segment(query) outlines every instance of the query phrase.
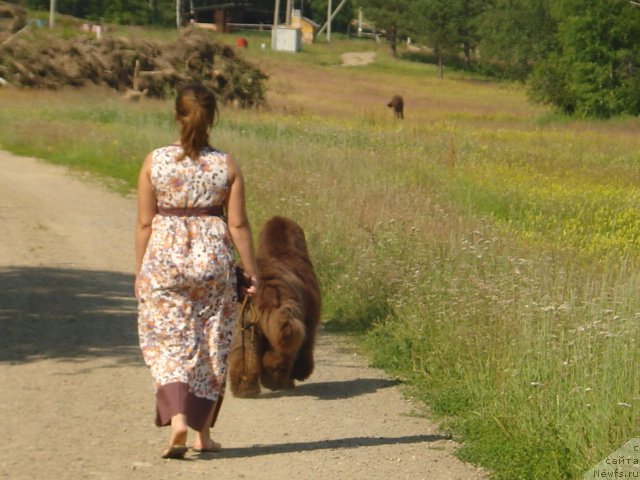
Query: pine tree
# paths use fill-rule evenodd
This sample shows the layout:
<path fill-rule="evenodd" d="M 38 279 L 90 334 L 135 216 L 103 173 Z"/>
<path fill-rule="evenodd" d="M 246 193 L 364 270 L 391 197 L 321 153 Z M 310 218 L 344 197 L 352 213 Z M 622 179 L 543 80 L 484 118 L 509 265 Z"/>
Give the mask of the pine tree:
<path fill-rule="evenodd" d="M 627 0 L 609 0 L 605 3 L 598 0 L 562 0 L 552 10 L 558 24 L 557 50 L 537 63 L 529 87 L 531 98 L 537 101 L 554 105 L 566 112 L 589 116 L 608 117 L 619 114 L 640 115 L 640 81 L 638 69 L 640 62 L 640 9 L 634 8 Z"/>
<path fill-rule="evenodd" d="M 462 44 L 462 40 L 460 36 L 459 23 L 461 2 L 449 0 L 417 0 L 410 2 L 408 28 L 412 36 L 432 47 L 437 61 L 439 76 L 443 78 L 444 66 L 444 58 L 447 53 L 458 53 Z"/>
<path fill-rule="evenodd" d="M 407 33 L 407 25 L 409 22 L 409 6 L 414 2 L 411 0 L 360 0 L 360 6 L 364 8 L 366 18 L 375 22 L 378 28 L 386 30 L 390 46 L 393 56 L 397 56 L 397 38 L 400 32 Z"/>
<path fill-rule="evenodd" d="M 493 0 L 484 10 L 479 19 L 479 26 L 480 48 L 483 60 L 489 62 L 497 62 L 505 66 L 505 73 L 510 77 L 517 78 L 523 81 L 529 75 L 535 62 L 545 57 L 555 50 L 557 22 L 551 13 L 551 7 L 555 0 Z"/>

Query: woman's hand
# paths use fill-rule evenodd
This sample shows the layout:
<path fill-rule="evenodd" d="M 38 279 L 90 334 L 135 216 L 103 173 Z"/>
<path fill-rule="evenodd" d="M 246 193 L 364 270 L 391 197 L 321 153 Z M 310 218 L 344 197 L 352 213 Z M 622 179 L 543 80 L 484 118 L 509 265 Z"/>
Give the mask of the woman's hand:
<path fill-rule="evenodd" d="M 256 293 L 257 289 L 257 285 L 258 281 L 256 276 L 248 274 L 240 268 L 236 270 L 239 274 L 237 280 L 239 284 L 239 295 L 242 299 L 245 295 L 252 296 Z"/>
<path fill-rule="evenodd" d="M 246 290 L 246 294 L 250 296 L 251 298 L 257 291 L 258 281 L 256 276 L 252 275 L 248 275 L 248 280 L 249 278 L 248 285 L 249 285 Z"/>

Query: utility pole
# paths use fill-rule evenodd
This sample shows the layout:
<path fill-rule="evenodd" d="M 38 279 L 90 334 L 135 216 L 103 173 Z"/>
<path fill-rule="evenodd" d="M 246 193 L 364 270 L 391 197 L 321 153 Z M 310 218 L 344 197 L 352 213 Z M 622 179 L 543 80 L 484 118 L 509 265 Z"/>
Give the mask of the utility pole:
<path fill-rule="evenodd" d="M 276 49 L 276 43 L 277 30 L 279 23 L 280 0 L 275 0 L 273 24 L 271 34 L 271 46 L 272 50 Z"/>
<path fill-rule="evenodd" d="M 328 0 L 327 25 L 327 34 L 326 32 L 327 42 L 329 43 L 331 39 L 331 31 L 332 11 L 332 0 Z"/>
<path fill-rule="evenodd" d="M 331 14 L 331 0 L 329 0 L 329 5 L 328 9 L 329 13 L 327 22 L 316 32 L 316 37 L 320 35 L 327 29 L 327 41 L 330 41 L 330 36 L 331 22 L 339 12 L 345 4 L 346 4 L 347 0 L 342 0 L 335 10 Z"/>
<path fill-rule="evenodd" d="M 53 29 L 55 25 L 55 16 L 56 4 L 56 0 L 50 0 L 50 6 L 49 25 L 50 29 Z"/>
<path fill-rule="evenodd" d="M 280 4 L 280 0 L 275 0 L 274 16 L 273 25 L 274 30 L 279 24 L 279 14 Z"/>
<path fill-rule="evenodd" d="M 176 21 L 177 29 L 180 29 L 181 25 L 181 0 L 176 0 Z"/>
<path fill-rule="evenodd" d="M 286 20 L 285 22 L 287 26 L 290 26 L 291 24 L 292 10 L 292 0 L 287 0 L 286 13 Z"/>

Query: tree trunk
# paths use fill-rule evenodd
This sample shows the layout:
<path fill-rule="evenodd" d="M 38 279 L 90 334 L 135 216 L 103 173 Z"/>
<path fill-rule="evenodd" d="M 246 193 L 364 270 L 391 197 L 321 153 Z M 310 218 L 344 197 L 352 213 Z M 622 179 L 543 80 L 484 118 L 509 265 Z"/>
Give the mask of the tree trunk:
<path fill-rule="evenodd" d="M 158 20 L 158 9 L 157 0 L 149 0 L 149 11 L 150 23 L 154 25 L 157 24 Z"/>
<path fill-rule="evenodd" d="M 443 54 L 442 49 L 438 46 L 435 47 L 437 59 L 438 67 L 438 72 L 439 78 L 443 79 Z"/>
<path fill-rule="evenodd" d="M 466 68 L 469 69 L 471 68 L 471 48 L 468 42 L 464 42 L 463 49 L 464 49 L 465 63 Z"/>
<path fill-rule="evenodd" d="M 397 46 L 396 29 L 396 25 L 392 25 L 390 28 L 390 39 L 389 37 L 391 51 L 394 58 L 397 57 Z"/>

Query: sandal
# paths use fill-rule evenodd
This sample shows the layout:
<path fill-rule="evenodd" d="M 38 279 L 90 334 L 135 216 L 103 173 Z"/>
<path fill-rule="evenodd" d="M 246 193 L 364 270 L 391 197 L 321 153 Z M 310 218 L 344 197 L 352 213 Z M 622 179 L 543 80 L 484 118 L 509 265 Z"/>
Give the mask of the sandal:
<path fill-rule="evenodd" d="M 212 441 L 212 442 L 209 446 L 200 448 L 192 447 L 193 451 L 197 453 L 213 453 L 220 452 L 222 448 L 221 444 L 214 441 Z"/>

